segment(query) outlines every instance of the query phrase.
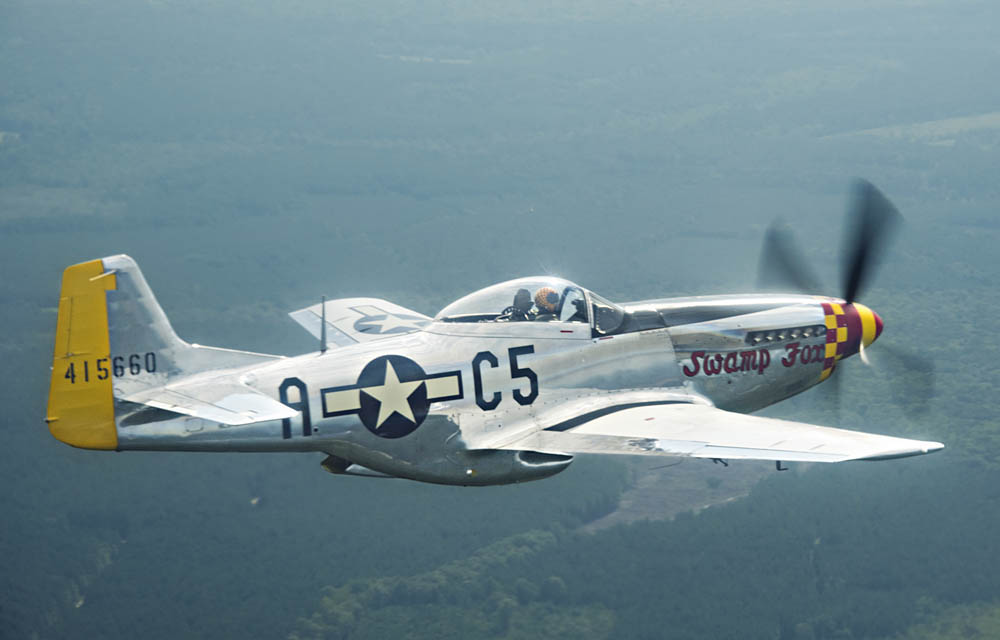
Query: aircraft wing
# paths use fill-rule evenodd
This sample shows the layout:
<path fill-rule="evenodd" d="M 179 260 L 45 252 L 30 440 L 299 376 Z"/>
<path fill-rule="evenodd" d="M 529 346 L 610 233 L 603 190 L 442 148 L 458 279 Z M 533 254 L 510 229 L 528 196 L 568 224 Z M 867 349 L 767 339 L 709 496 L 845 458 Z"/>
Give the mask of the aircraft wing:
<path fill-rule="evenodd" d="M 327 345 L 347 346 L 361 342 L 365 342 L 417 331 L 431 322 L 431 318 L 388 301 L 374 298 L 348 298 L 325 301 L 326 336 Z M 318 339 L 322 339 L 323 302 L 289 313 L 292 318 Z"/>
<path fill-rule="evenodd" d="M 912 440 L 729 412 L 708 405 L 673 402 L 615 410 L 611 408 L 592 411 L 547 427 L 497 448 L 563 454 L 607 454 L 654 455 L 706 458 L 825 462 L 887 459 L 924 454 L 944 448 L 941 443 Z"/>
<path fill-rule="evenodd" d="M 240 425 L 263 421 L 289 418 L 299 415 L 297 411 L 231 378 L 195 380 L 147 389 L 119 398 L 125 400 L 228 425 Z"/>

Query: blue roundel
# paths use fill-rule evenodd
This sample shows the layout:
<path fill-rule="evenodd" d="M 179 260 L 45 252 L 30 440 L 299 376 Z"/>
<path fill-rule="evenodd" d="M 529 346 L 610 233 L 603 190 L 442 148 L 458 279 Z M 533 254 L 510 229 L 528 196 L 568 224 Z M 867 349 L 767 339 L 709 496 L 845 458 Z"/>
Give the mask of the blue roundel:
<path fill-rule="evenodd" d="M 389 355 L 376 358 L 367 364 L 359 375 L 357 386 L 360 391 L 360 401 L 359 418 L 367 429 L 377 436 L 387 438 L 398 438 L 408 435 L 418 428 L 427 416 L 429 404 L 425 372 L 417 363 L 403 356 Z"/>

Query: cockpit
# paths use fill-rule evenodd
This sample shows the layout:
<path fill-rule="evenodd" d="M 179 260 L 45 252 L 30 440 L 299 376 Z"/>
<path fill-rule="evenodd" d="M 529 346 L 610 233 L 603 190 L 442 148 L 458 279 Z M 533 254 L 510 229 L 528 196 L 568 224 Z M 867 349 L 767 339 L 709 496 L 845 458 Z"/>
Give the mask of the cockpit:
<path fill-rule="evenodd" d="M 451 303 L 437 314 L 434 321 L 470 323 L 545 322 L 590 323 L 597 335 L 614 334 L 622 324 L 625 314 L 620 307 L 566 280 L 553 277 L 531 277 L 504 282 L 480 290 Z"/>

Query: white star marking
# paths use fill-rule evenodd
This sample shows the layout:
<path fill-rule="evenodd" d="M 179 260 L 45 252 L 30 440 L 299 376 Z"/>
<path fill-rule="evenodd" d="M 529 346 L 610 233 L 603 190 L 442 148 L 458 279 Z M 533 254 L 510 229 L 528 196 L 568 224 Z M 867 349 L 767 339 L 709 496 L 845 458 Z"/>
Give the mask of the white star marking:
<path fill-rule="evenodd" d="M 400 318 L 391 314 L 386 314 L 385 319 L 378 321 L 368 321 L 368 323 L 377 328 L 379 333 L 386 333 L 391 330 L 399 328 L 414 329 L 418 328 L 409 321 Z"/>
<path fill-rule="evenodd" d="M 386 365 L 384 384 L 380 386 L 363 388 L 362 391 L 380 402 L 380 407 L 375 429 L 380 428 L 393 413 L 398 413 L 412 422 L 416 423 L 408 398 L 423 382 L 422 380 L 407 382 L 400 382 L 391 362 L 387 360 Z"/>

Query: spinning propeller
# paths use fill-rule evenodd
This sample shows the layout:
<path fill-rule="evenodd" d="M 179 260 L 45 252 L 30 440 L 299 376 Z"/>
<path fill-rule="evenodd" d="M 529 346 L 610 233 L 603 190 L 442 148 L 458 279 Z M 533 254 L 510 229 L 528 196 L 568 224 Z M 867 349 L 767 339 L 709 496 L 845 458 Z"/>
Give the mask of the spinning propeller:
<path fill-rule="evenodd" d="M 902 222 L 902 217 L 892 203 L 871 183 L 860 179 L 855 186 L 853 206 L 849 212 L 843 247 L 843 266 L 842 297 L 849 304 L 855 302 L 880 260 L 891 233 Z M 766 234 L 759 265 L 759 284 L 766 288 L 791 288 L 803 293 L 816 293 L 823 288 L 799 249 L 790 230 L 778 220 L 770 226 Z"/>
<path fill-rule="evenodd" d="M 881 331 L 881 319 L 865 307 L 855 303 L 870 282 L 884 254 L 893 232 L 901 225 L 902 217 L 894 205 L 872 184 L 864 180 L 858 180 L 854 187 L 852 205 L 849 211 L 842 249 L 842 297 L 847 303 L 846 307 L 857 308 L 874 316 Z M 804 293 L 816 293 L 822 289 L 820 281 L 809 266 L 788 228 L 777 220 L 766 232 L 758 270 L 758 282 L 761 287 L 791 289 Z M 915 390 L 919 401 L 906 403 L 907 413 L 923 411 L 932 392 L 933 376 L 933 362 L 914 354 L 902 352 L 898 347 L 889 347 L 881 350 L 888 356 L 890 366 L 900 368 L 910 374 L 904 381 L 903 376 L 893 376 L 904 387 L 893 390 L 896 397 L 910 397 Z M 878 336 L 878 331 L 869 339 L 862 339 L 857 346 L 860 357 L 866 364 L 870 364 L 864 349 Z M 831 385 L 827 385 L 839 399 L 840 392 L 839 377 L 835 376 Z"/>

